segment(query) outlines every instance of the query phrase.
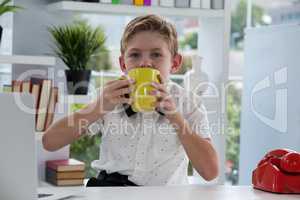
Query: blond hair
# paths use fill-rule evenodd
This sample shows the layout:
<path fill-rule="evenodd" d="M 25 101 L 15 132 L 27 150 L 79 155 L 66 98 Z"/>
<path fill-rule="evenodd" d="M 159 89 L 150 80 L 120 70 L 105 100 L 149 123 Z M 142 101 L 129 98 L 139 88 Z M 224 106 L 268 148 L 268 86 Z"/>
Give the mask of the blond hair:
<path fill-rule="evenodd" d="M 141 16 L 137 17 L 128 23 L 124 31 L 121 41 L 121 53 L 124 54 L 128 44 L 129 40 L 136 34 L 140 32 L 147 31 L 155 32 L 160 34 L 167 43 L 169 47 L 170 52 L 174 57 L 178 52 L 178 48 L 177 33 L 175 28 L 173 25 L 162 18 L 156 15 L 144 15 L 146 16 Z"/>

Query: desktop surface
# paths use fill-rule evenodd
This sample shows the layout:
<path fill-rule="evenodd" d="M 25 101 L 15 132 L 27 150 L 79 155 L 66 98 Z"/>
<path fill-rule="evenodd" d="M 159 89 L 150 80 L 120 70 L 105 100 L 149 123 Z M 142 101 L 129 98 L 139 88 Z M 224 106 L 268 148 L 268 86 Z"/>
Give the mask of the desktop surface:
<path fill-rule="evenodd" d="M 133 187 L 91 187 L 87 188 L 83 187 L 73 187 L 75 188 L 66 187 L 66 189 L 70 190 L 76 195 L 67 199 L 72 200 L 97 200 L 101 199 L 118 200 L 163 200 L 169 199 L 176 200 L 197 200 L 201 199 L 206 200 L 206 199 L 213 200 L 267 200 L 296 200 L 300 200 L 300 195 L 289 195 L 275 194 L 262 191 L 254 189 L 250 186 L 211 186 L 189 185 L 184 186 L 175 186 Z M 76 191 L 77 189 L 77 193 L 74 193 Z"/>

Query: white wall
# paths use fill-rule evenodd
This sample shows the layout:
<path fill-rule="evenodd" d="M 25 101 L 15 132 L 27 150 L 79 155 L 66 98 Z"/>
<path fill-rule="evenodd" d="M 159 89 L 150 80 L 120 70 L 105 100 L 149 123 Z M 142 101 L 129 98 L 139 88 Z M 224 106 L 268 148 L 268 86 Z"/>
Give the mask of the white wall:
<path fill-rule="evenodd" d="M 14 4 L 25 8 L 14 14 L 13 21 L 13 35 L 12 52 L 13 54 L 28 55 L 45 55 L 54 54 L 51 48 L 53 45 L 50 35 L 47 30 L 47 27 L 54 25 L 58 25 L 68 23 L 73 19 L 70 13 L 58 12 L 49 12 L 46 7 L 47 4 L 54 1 L 48 0 L 14 0 Z M 12 78 L 14 79 L 18 77 L 21 73 L 30 69 L 45 69 L 45 67 L 38 67 L 21 65 L 15 65 L 12 70 Z M 54 79 L 56 83 L 65 81 L 64 76 L 58 76 L 57 74 L 59 69 L 64 69 L 65 67 L 62 62 L 58 62 L 58 64 L 55 68 L 54 75 L 48 74 L 50 76 L 54 76 L 48 78 Z"/>
<path fill-rule="evenodd" d="M 299 132 L 300 128 L 300 100 L 299 85 L 300 81 L 299 77 L 300 73 L 300 58 L 299 54 L 300 50 L 300 25 L 282 25 L 278 26 L 250 29 L 246 31 L 245 46 L 245 55 L 246 65 L 244 73 L 244 86 L 242 108 L 241 133 L 240 140 L 240 171 L 239 184 L 251 184 L 252 172 L 260 160 L 269 150 L 279 148 L 289 148 L 300 151 L 300 136 Z"/>

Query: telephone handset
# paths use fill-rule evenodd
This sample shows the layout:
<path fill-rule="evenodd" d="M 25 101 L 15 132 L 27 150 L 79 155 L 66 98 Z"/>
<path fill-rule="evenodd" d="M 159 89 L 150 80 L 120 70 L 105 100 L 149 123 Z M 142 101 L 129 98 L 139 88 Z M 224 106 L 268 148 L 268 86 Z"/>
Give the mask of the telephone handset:
<path fill-rule="evenodd" d="M 276 193 L 300 193 L 300 153 L 292 150 L 286 149 L 276 149 L 268 152 L 258 164 L 256 169 L 252 172 L 252 181 L 254 188 Z"/>

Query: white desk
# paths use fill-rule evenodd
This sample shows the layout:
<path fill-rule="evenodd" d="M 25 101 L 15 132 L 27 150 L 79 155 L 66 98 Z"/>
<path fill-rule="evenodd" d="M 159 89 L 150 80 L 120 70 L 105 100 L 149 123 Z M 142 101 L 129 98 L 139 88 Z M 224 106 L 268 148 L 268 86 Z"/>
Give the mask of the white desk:
<path fill-rule="evenodd" d="M 108 187 L 86 188 L 77 188 L 78 192 L 77 196 L 67 199 L 74 200 L 140 200 L 169 200 L 167 199 L 176 200 L 300 200 L 300 195 L 288 195 L 274 194 L 256 190 L 249 186 L 204 186 L 190 185 L 188 186 L 177 186 L 155 187 Z M 67 190 L 72 188 L 66 188 Z"/>

